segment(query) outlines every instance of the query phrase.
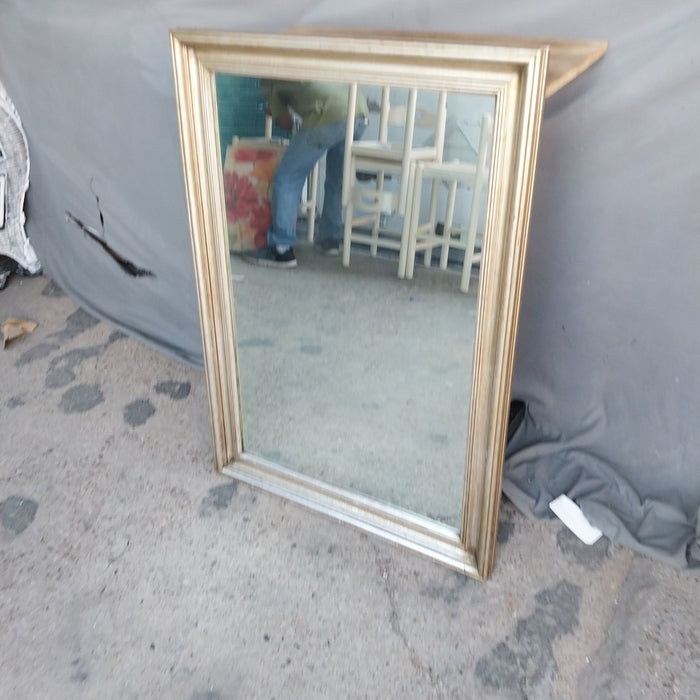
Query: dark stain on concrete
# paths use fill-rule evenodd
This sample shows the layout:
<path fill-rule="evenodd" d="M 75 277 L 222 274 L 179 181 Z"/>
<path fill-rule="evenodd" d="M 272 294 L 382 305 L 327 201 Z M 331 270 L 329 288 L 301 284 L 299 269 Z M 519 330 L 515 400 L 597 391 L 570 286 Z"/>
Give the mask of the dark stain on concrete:
<path fill-rule="evenodd" d="M 72 339 L 99 324 L 99 320 L 89 314 L 80 307 L 66 318 L 65 328 L 48 336 L 58 338 L 60 342 Z"/>
<path fill-rule="evenodd" d="M 482 657 L 477 663 L 475 671 L 477 676 L 485 686 L 501 690 L 505 688 L 517 689 L 520 685 L 524 685 L 528 681 L 523 676 L 526 670 L 521 667 L 521 660 L 518 654 L 510 648 L 506 642 L 502 642 L 492 649 L 487 658 Z M 521 697 L 525 700 L 528 697 L 523 688 L 523 693 Z"/>
<path fill-rule="evenodd" d="M 609 548 L 609 540 L 602 536 L 597 542 L 592 545 L 586 545 L 573 534 L 569 529 L 564 527 L 557 534 L 557 545 L 560 550 L 567 558 L 588 569 L 595 568 L 600 568 L 608 556 Z"/>
<path fill-rule="evenodd" d="M 202 501 L 199 508 L 199 517 L 209 517 L 218 511 L 228 508 L 237 490 L 238 484 L 232 481 L 232 482 L 211 488 L 206 496 Z"/>
<path fill-rule="evenodd" d="M 51 360 L 45 379 L 45 386 L 48 388 L 61 388 L 69 384 L 76 379 L 76 375 L 74 371 L 83 361 L 100 355 L 102 348 L 101 346 L 91 346 L 93 347 L 77 348 L 69 351 Z"/>
<path fill-rule="evenodd" d="M 63 291 L 54 281 L 50 280 L 46 286 L 42 289 L 41 294 L 43 296 L 52 297 L 56 298 L 65 296 L 65 293 Z"/>
<path fill-rule="evenodd" d="M 8 409 L 12 409 L 20 407 L 26 404 L 25 400 L 20 396 L 13 396 L 6 401 L 6 405 Z"/>
<path fill-rule="evenodd" d="M 149 399 L 139 399 L 125 406 L 123 411 L 124 421 L 132 427 L 137 427 L 144 424 L 149 418 L 155 414 L 156 410 L 154 406 Z"/>
<path fill-rule="evenodd" d="M 87 330 L 97 325 L 99 321 L 80 308 L 67 317 L 66 321 L 65 328 L 59 331 L 50 334 L 46 337 L 53 340 L 53 342 L 48 341 L 39 343 L 33 347 L 21 354 L 16 362 L 16 366 L 21 366 L 44 358 L 56 351 L 60 349 L 62 343 L 72 339 Z M 124 337 L 121 333 L 117 336 L 113 333 L 110 337 L 110 342 L 119 337 Z M 61 362 L 60 358 L 57 362 Z"/>
<path fill-rule="evenodd" d="M 30 499 L 17 496 L 11 496 L 0 503 L 0 522 L 4 528 L 16 535 L 21 534 L 34 520 L 38 507 L 38 503 Z"/>
<path fill-rule="evenodd" d="M 189 395 L 191 388 L 190 382 L 163 381 L 155 385 L 155 391 L 160 394 L 164 394 L 175 400 L 180 400 L 185 398 Z"/>
<path fill-rule="evenodd" d="M 690 700 L 700 697 L 700 630 L 698 625 L 697 596 L 700 581 L 694 572 L 671 570 L 660 562 L 652 563 L 642 554 L 635 554 L 630 563 L 624 583 L 614 591 L 615 604 L 607 624 L 604 640 L 579 673 L 577 698 L 627 698 L 677 699 Z"/>
<path fill-rule="evenodd" d="M 41 342 L 21 354 L 15 364 L 18 367 L 25 365 L 37 360 L 43 359 L 61 347 L 57 344 L 53 343 Z"/>
<path fill-rule="evenodd" d="M 497 534 L 497 544 L 505 544 L 511 537 L 515 530 L 517 511 L 514 505 L 508 500 L 502 498 L 499 514 L 499 518 Z"/>
<path fill-rule="evenodd" d="M 120 331 L 116 330 L 116 331 L 111 332 L 108 338 L 106 345 L 109 345 L 117 341 L 128 338 L 128 336 L 124 333 Z"/>
<path fill-rule="evenodd" d="M 581 588 L 566 581 L 561 581 L 553 587 L 543 590 L 535 596 L 535 610 L 529 617 L 518 619 L 514 640 L 501 642 L 493 648 L 489 654 L 480 658 L 476 664 L 475 673 L 482 683 L 489 688 L 514 690 L 523 698 L 533 697 L 540 684 L 551 682 L 557 670 L 557 666 L 553 652 L 553 642 L 559 637 L 572 631 L 578 623 L 578 615 L 581 599 Z"/>
<path fill-rule="evenodd" d="M 90 410 L 104 401 L 104 397 L 98 385 L 81 384 L 67 390 L 61 398 L 59 406 L 64 413 L 82 413 Z"/>
<path fill-rule="evenodd" d="M 515 529 L 515 524 L 511 521 L 499 521 L 496 540 L 497 540 L 497 544 L 504 544 L 509 540 L 513 533 Z"/>
<path fill-rule="evenodd" d="M 431 599 L 441 601 L 449 605 L 453 605 L 457 603 L 461 600 L 463 593 L 467 587 L 471 586 L 472 581 L 463 575 L 449 570 L 444 572 L 442 581 L 425 586 L 421 590 L 421 595 Z"/>

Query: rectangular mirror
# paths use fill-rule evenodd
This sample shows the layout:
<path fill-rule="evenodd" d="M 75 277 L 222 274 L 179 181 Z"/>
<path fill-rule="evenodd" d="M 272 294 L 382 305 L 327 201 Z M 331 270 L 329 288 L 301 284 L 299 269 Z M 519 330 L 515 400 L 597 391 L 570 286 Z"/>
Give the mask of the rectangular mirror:
<path fill-rule="evenodd" d="M 483 581 L 493 565 L 514 345 L 548 54 L 546 47 L 409 36 L 271 35 L 178 30 L 170 33 L 217 470 L 347 522 Z M 343 107 L 344 138 L 304 174 L 302 192 L 295 199 L 294 270 L 248 264 L 267 248 L 273 178 L 294 140 L 315 117 L 293 102 L 295 95 L 311 92 L 338 95 Z M 265 113 L 284 95 L 291 120 L 274 121 Z M 334 257 L 318 243 L 336 243 Z"/>

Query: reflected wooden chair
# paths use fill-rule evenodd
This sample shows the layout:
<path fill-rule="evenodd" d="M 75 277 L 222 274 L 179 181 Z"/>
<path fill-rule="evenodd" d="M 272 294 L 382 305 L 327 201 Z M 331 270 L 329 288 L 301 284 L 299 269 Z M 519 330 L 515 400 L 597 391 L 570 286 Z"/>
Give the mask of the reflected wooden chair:
<path fill-rule="evenodd" d="M 391 106 L 391 88 L 383 87 L 378 139 L 353 141 L 350 125 L 353 120 L 348 119 L 348 132 L 346 138 L 343 187 L 344 224 L 343 265 L 349 266 L 352 243 L 368 244 L 371 256 L 376 256 L 379 248 L 399 251 L 398 276 L 403 278 L 405 274 L 411 208 L 410 197 L 416 163 L 441 161 L 444 142 L 446 111 L 446 92 L 438 92 L 438 104 L 435 112 L 418 105 L 418 92 L 416 88 L 409 89 L 407 105 Z M 429 128 L 434 134 L 431 145 L 414 146 L 415 128 Z M 402 218 L 401 230 L 392 230 L 382 225 L 385 219 L 395 214 Z M 348 114 L 355 114 L 357 85 L 352 83 L 349 93 Z M 400 141 L 390 141 L 389 126 L 399 127 L 401 134 Z M 376 181 L 373 187 L 358 181 L 358 173 L 369 175 Z M 398 178 L 398 187 L 387 187 L 388 177 Z"/>
<path fill-rule="evenodd" d="M 489 113 L 481 120 L 480 136 L 476 162 L 457 161 L 436 163 L 418 163 L 415 169 L 411 215 L 407 246 L 406 278 L 412 279 L 414 270 L 415 258 L 417 251 L 425 251 L 424 262 L 426 268 L 430 266 L 434 249 L 440 248 L 440 268 L 446 270 L 451 247 L 464 251 L 460 284 L 460 291 L 468 292 L 472 266 L 481 261 L 481 252 L 475 252 L 481 208 L 482 195 L 489 176 L 489 157 L 492 139 L 493 119 Z M 460 186 L 464 188 L 471 187 L 471 203 L 468 219 L 465 226 L 456 225 L 454 217 L 457 193 Z M 426 181 L 431 181 L 431 192 L 427 222 L 420 223 L 423 186 Z M 439 191 L 441 186 L 447 187 L 447 199 L 443 214 L 442 233 L 438 230 L 438 207 Z"/>
<path fill-rule="evenodd" d="M 298 217 L 306 219 L 307 223 L 307 238 L 309 242 L 313 242 L 315 234 L 315 229 L 316 219 L 318 212 L 318 184 L 319 178 L 320 162 L 317 162 L 314 166 L 306 181 L 299 204 L 298 211 Z M 273 121 L 271 115 L 266 115 L 265 122 L 265 140 L 272 141 L 272 137 Z M 286 145 L 289 141 L 283 138 L 281 142 Z"/>

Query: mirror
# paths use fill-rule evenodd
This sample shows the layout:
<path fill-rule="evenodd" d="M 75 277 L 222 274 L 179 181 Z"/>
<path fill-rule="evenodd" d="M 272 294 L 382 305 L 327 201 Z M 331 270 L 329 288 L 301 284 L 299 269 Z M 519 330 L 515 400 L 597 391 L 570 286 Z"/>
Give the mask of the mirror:
<path fill-rule="evenodd" d="M 548 48 L 408 37 L 235 34 L 181 30 L 170 33 L 212 422 L 216 467 L 227 474 L 347 522 L 481 580 L 489 576 L 493 562 L 510 383 L 525 244 L 544 91 Z M 356 139 L 345 138 L 342 184 L 345 225 L 341 256 L 326 256 L 308 239 L 324 235 L 324 221 L 308 211 L 323 211 L 326 161 L 319 162 L 317 188 L 310 172 L 297 213 L 294 271 L 251 265 L 249 252 L 265 245 L 270 213 L 259 209 L 269 198 L 269 182 L 297 127 L 273 130 L 264 113 L 270 97 L 261 90 L 264 81 L 341 86 L 351 107 L 366 103 L 367 125 Z M 415 120 L 412 143 L 417 150 L 439 150 L 412 170 L 371 169 L 372 156 L 350 147 L 394 139 L 380 124 L 389 92 L 392 107 L 414 114 L 439 113 L 438 127 Z M 374 253 L 368 226 L 354 220 L 361 201 L 380 201 L 381 229 L 390 231 Z M 454 240 L 465 241 L 472 222 L 477 244 L 452 250 L 437 243 L 451 223 L 460 229 Z M 476 168 L 481 153 L 485 161 L 483 195 L 473 179 L 450 182 L 450 172 Z"/>
<path fill-rule="evenodd" d="M 221 148 L 225 205 L 230 243 L 241 406 L 243 444 L 245 451 L 329 484 L 460 528 L 470 388 L 477 307 L 478 274 L 487 191 L 480 187 L 475 214 L 476 255 L 470 251 L 470 277 L 466 295 L 459 292 L 460 273 L 466 252 L 462 249 L 474 201 L 474 179 L 480 147 L 487 164 L 491 146 L 491 133 L 481 139 L 482 123 L 492 123 L 494 97 L 450 93 L 446 101 L 442 158 L 459 180 L 428 179 L 426 170 L 411 190 L 420 201 L 417 217 L 444 231 L 451 182 L 455 184 L 448 217 L 454 245 L 427 248 L 429 268 L 419 266 L 410 285 L 397 283 L 397 243 L 404 218 L 396 213 L 382 213 L 382 242 L 373 256 L 368 244 L 353 244 L 351 265 L 344 269 L 339 256 L 327 256 L 311 244 L 326 235 L 325 220 L 298 206 L 294 247 L 299 264 L 292 275 L 245 264 L 245 252 L 266 244 L 271 221 L 271 179 L 292 133 L 274 127 L 265 114 L 266 102 L 261 79 L 216 73 L 217 117 Z M 367 126 L 356 143 L 365 148 L 379 140 L 382 99 L 385 103 L 384 115 L 397 115 L 397 124 L 386 124 L 386 143 L 402 143 L 409 90 L 365 84 L 357 88 L 369 115 Z M 412 141 L 418 149 L 434 144 L 437 91 L 417 92 L 417 120 Z M 277 82 L 288 93 L 308 100 L 339 93 L 347 104 L 348 84 Z M 314 211 L 323 211 L 326 176 L 331 177 L 325 156 L 320 160 L 316 186 L 308 179 L 300 201 L 308 201 L 310 187 L 316 187 Z M 377 175 L 366 165 L 353 179 L 352 186 L 372 197 L 377 191 Z M 400 174 L 386 173 L 381 190 L 397 194 Z M 447 270 L 439 269 L 444 247 Z M 436 210 L 430 217 L 431 198 L 434 194 Z M 339 184 L 330 178 L 329 188 Z"/>

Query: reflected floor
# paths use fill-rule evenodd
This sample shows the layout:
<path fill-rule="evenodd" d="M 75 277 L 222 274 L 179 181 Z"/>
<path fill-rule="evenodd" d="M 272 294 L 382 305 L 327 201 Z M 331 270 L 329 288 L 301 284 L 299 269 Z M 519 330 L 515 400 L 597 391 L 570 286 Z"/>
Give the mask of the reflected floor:
<path fill-rule="evenodd" d="M 294 271 L 255 267 L 232 255 L 232 270 L 245 450 L 313 477 L 429 517 L 458 528 L 460 524 L 476 305 L 476 280 L 467 295 L 459 291 L 459 273 L 416 265 L 414 280 L 398 280 L 396 260 L 353 253 L 349 268 L 344 268 L 339 257 L 324 257 L 304 242 L 295 248 L 299 265 Z"/>

